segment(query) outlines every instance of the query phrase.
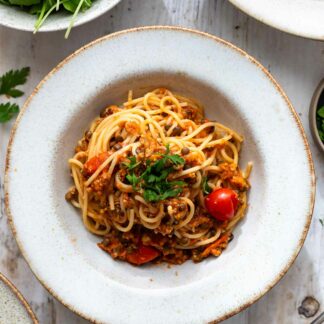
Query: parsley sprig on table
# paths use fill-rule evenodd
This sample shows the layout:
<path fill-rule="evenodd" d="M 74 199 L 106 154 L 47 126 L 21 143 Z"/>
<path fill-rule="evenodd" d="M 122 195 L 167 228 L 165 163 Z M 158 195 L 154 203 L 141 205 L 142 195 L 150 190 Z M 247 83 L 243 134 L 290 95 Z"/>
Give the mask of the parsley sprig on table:
<path fill-rule="evenodd" d="M 322 142 L 324 143 L 324 105 L 317 110 L 316 119 L 317 126 L 319 135 Z"/>
<path fill-rule="evenodd" d="M 4 95 L 8 97 L 16 98 L 21 96 L 25 93 L 15 87 L 25 84 L 27 80 L 30 71 L 30 67 L 26 67 L 19 70 L 11 70 L 6 73 L 0 77 L 0 95 Z M 13 116 L 19 112 L 19 107 L 16 103 L 7 102 L 5 103 L 0 103 L 0 123 L 4 123 L 10 120 Z"/>
<path fill-rule="evenodd" d="M 130 163 L 123 163 L 128 172 L 126 178 L 136 191 L 143 189 L 143 196 L 146 201 L 151 202 L 155 202 L 167 199 L 168 198 L 175 197 L 182 192 L 183 188 L 186 184 L 184 181 L 168 181 L 168 176 L 177 169 L 174 168 L 180 165 L 184 165 L 185 162 L 183 158 L 176 154 L 169 154 L 170 152 L 169 146 L 167 146 L 167 150 L 165 154 L 161 154 L 161 159 L 154 162 L 150 160 L 142 161 L 137 161 L 135 156 L 129 158 Z"/>

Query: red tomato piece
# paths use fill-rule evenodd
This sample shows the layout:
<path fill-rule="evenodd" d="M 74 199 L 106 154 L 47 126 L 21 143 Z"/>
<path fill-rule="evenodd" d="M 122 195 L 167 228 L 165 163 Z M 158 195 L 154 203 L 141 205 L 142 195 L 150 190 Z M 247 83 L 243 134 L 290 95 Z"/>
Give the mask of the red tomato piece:
<path fill-rule="evenodd" d="M 93 157 L 85 163 L 84 168 L 84 172 L 88 175 L 92 175 L 99 167 L 110 155 L 108 152 L 103 152 L 98 155 Z"/>
<path fill-rule="evenodd" d="M 126 256 L 127 261 L 133 264 L 137 265 L 141 265 L 149 262 L 158 257 L 160 253 L 155 249 L 149 246 L 140 245 L 138 249 L 134 252 Z"/>
<path fill-rule="evenodd" d="M 238 205 L 238 197 L 236 192 L 230 189 L 226 188 L 220 188 L 215 190 L 205 197 L 205 204 L 208 211 L 214 218 L 220 221 L 226 221 L 231 219 L 234 215 Z"/>

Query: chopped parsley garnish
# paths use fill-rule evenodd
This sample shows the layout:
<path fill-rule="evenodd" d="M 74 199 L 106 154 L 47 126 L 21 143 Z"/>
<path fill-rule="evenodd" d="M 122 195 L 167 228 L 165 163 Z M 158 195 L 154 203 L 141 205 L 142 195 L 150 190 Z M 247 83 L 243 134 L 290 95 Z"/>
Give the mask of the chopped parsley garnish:
<path fill-rule="evenodd" d="M 316 121 L 318 131 L 320 139 L 324 144 L 324 105 L 317 110 Z"/>
<path fill-rule="evenodd" d="M 202 189 L 204 193 L 204 194 L 208 194 L 211 193 L 212 189 L 208 184 L 208 179 L 207 177 L 203 177 L 202 180 Z"/>
<path fill-rule="evenodd" d="M 124 162 L 123 164 L 125 167 L 126 168 L 130 171 L 136 168 L 136 167 L 141 163 L 136 161 L 136 157 L 135 156 L 131 156 L 133 157 L 128 158 L 130 162 L 131 163 L 126 163 Z"/>
<path fill-rule="evenodd" d="M 25 93 L 15 87 L 22 85 L 26 82 L 30 71 L 29 67 L 26 67 L 19 70 L 11 70 L 6 73 L 0 77 L 0 95 L 4 95 L 8 97 L 16 98 L 21 96 Z M 0 103 L 0 123 L 4 123 L 10 120 L 13 116 L 19 112 L 19 106 L 14 103 L 7 102 L 5 103 Z"/>
<path fill-rule="evenodd" d="M 323 219 L 319 219 L 320 224 L 321 222 L 322 228 L 324 225 L 324 220 Z"/>
<path fill-rule="evenodd" d="M 167 199 L 168 198 L 175 197 L 182 192 L 183 188 L 186 184 L 184 181 L 168 181 L 168 177 L 172 172 L 176 171 L 175 166 L 183 165 L 185 162 L 183 158 L 176 154 L 169 154 L 170 152 L 169 146 L 167 146 L 167 150 L 165 154 L 161 154 L 161 159 L 154 162 L 149 160 L 143 161 L 137 161 L 135 156 L 129 158 L 129 163 L 123 163 L 129 173 L 126 176 L 127 181 L 132 185 L 133 189 L 137 191 L 143 188 L 143 196 L 146 201 L 151 202 L 155 202 Z"/>

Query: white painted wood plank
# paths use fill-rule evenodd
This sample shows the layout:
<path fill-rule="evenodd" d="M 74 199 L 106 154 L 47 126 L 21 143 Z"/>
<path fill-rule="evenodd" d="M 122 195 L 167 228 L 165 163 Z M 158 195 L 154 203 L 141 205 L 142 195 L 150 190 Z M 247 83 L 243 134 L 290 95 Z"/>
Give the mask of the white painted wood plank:
<path fill-rule="evenodd" d="M 0 73 L 12 68 L 30 66 L 32 71 L 28 84 L 25 88 L 26 94 L 30 94 L 35 85 L 61 60 L 76 49 L 96 38 L 112 32 L 131 27 L 147 25 L 179 25 L 205 31 L 221 37 L 246 50 L 270 70 L 282 86 L 292 101 L 301 118 L 310 142 L 317 172 L 317 199 L 313 222 L 305 245 L 296 262 L 282 281 L 258 302 L 247 310 L 227 321 L 226 324 L 283 323 L 310 323 L 298 315 L 297 307 L 306 295 L 314 295 L 322 305 L 324 301 L 324 258 L 321 247 L 324 236 L 324 230 L 317 219 L 324 217 L 324 171 L 323 166 L 324 158 L 316 148 L 310 136 L 307 117 L 309 103 L 314 89 L 324 74 L 324 43 L 317 42 L 292 36 L 273 29 L 258 22 L 239 11 L 227 2 L 223 0 L 124 0 L 115 8 L 105 15 L 91 23 L 74 29 L 69 40 L 63 40 L 63 32 L 33 35 L 0 27 Z M 86 323 L 86 321 L 75 315 L 51 297 L 35 278 L 20 253 L 9 229 L 3 209 L 3 172 L 5 151 L 11 124 L 0 126 L 0 181 L 1 185 L 0 244 L 0 270 L 14 282 L 30 302 L 42 323 Z"/>

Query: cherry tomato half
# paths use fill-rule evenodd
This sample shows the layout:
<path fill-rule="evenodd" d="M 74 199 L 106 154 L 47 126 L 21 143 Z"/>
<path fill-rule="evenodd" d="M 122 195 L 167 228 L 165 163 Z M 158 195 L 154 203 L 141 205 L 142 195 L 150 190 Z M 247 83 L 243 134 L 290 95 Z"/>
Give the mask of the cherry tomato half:
<path fill-rule="evenodd" d="M 84 168 L 84 170 L 85 174 L 90 175 L 92 175 L 100 166 L 111 154 L 107 152 L 103 152 L 98 155 L 93 157 L 85 163 Z"/>
<path fill-rule="evenodd" d="M 131 263 L 136 265 L 140 265 L 151 261 L 157 257 L 158 257 L 160 253 L 155 249 L 149 246 L 140 245 L 138 249 L 134 252 L 126 256 L 127 261 Z"/>
<path fill-rule="evenodd" d="M 237 194 L 233 190 L 225 188 L 220 188 L 215 190 L 205 197 L 205 204 L 208 211 L 216 220 L 223 221 L 230 220 L 234 215 L 239 202 Z"/>

